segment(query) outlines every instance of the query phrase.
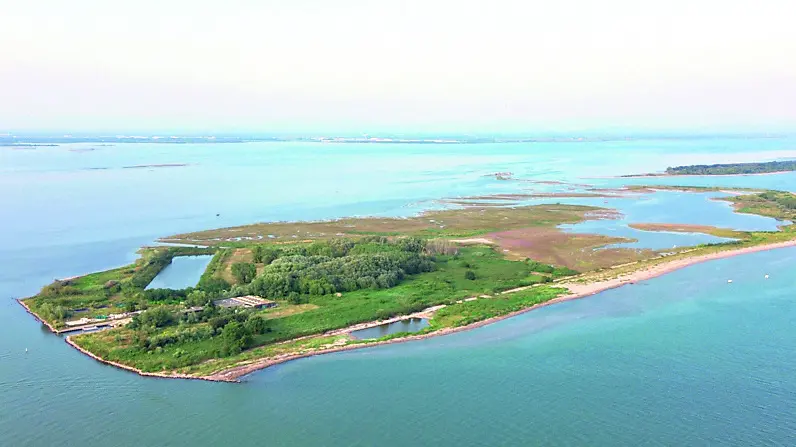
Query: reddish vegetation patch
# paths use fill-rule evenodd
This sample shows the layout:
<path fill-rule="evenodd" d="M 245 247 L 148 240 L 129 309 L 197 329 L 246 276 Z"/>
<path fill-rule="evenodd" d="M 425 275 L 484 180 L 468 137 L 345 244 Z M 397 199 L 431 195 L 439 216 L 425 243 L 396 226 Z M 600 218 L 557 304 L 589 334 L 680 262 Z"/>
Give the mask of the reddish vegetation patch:
<path fill-rule="evenodd" d="M 651 256 L 652 252 L 644 250 L 622 249 L 596 249 L 605 245 L 628 241 L 624 239 L 598 235 L 565 233 L 555 228 L 543 228 L 535 227 L 491 233 L 487 237 L 494 241 L 502 252 L 508 257 L 518 259 L 530 258 L 541 262 L 566 266 L 581 271 L 608 267 L 645 258 Z"/>

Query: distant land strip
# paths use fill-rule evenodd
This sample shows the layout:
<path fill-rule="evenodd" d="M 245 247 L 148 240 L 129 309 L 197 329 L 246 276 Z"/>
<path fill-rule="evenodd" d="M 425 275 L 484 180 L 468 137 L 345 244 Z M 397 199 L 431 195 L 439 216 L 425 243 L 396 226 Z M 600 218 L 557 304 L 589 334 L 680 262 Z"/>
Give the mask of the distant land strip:
<path fill-rule="evenodd" d="M 667 168 L 664 173 L 654 173 L 638 175 L 625 175 L 620 177 L 673 176 L 700 175 L 749 175 L 782 173 L 796 171 L 796 160 L 788 160 L 786 161 L 758 162 L 754 163 L 715 164 L 707 165 L 694 165 L 671 167 Z"/>

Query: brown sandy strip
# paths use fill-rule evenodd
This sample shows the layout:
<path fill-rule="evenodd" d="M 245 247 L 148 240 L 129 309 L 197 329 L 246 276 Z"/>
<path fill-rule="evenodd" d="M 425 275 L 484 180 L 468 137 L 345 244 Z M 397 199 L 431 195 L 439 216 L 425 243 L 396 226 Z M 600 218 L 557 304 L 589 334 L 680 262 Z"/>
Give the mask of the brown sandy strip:
<path fill-rule="evenodd" d="M 316 351 L 283 355 L 254 361 L 250 363 L 232 367 L 206 376 L 196 376 L 175 373 L 171 374 L 145 372 L 130 366 L 106 360 L 76 345 L 70 337 L 66 337 L 66 342 L 83 353 L 100 362 L 137 373 L 142 376 L 175 379 L 188 379 L 221 382 L 239 382 L 240 378 L 253 372 L 301 358 L 384 345 L 415 341 L 475 329 L 543 307 L 562 302 L 587 297 L 611 289 L 660 276 L 694 264 L 745 254 L 796 246 L 796 240 L 723 251 L 661 263 L 648 268 L 607 280 L 584 284 L 564 283 L 557 285 L 569 289 L 572 293 L 508 314 L 487 319 L 463 327 L 446 328 L 430 333 L 382 341 L 342 346 Z M 515 292 L 526 288 L 518 288 L 510 292 Z M 42 320 L 28 309 L 37 319 Z M 28 308 L 20 299 L 21 304 Z"/>

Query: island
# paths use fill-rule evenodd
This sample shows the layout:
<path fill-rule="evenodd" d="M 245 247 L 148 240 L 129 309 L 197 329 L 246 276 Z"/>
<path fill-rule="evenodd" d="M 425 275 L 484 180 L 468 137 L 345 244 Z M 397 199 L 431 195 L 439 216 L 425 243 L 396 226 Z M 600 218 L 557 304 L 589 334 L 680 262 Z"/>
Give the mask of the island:
<path fill-rule="evenodd" d="M 758 162 L 748 163 L 715 164 L 705 165 L 693 165 L 669 167 L 662 173 L 655 173 L 627 175 L 620 176 L 625 178 L 642 177 L 681 176 L 701 176 L 705 175 L 716 176 L 739 175 L 752 175 L 775 174 L 796 171 L 796 160 L 787 160 L 783 161 Z"/>
<path fill-rule="evenodd" d="M 55 280 L 35 296 L 18 301 L 53 332 L 66 335 L 67 343 L 101 362 L 149 376 L 235 382 L 252 371 L 301 357 L 424 338 L 470 329 L 548 304 L 582 297 L 651 277 L 698 262 L 753 251 L 796 245 L 796 231 L 788 224 L 775 231 L 744 232 L 704 226 L 640 225 L 641 230 L 705 232 L 733 238 L 731 242 L 660 251 L 605 247 L 628 239 L 586 234 L 565 233 L 557 227 L 562 224 L 616 217 L 616 210 L 589 206 L 553 204 L 501 207 L 476 205 L 425 213 L 409 218 L 351 218 L 318 222 L 285 222 L 265 223 L 176 235 L 159 240 L 166 245 L 141 248 L 139 260 L 130 265 L 77 277 Z M 796 218 L 793 193 L 777 191 L 746 191 L 726 198 L 738 211 L 789 220 Z M 178 257 L 213 255 L 196 286 L 179 289 L 151 288 L 152 280 Z M 636 193 L 658 188 L 635 186 Z"/>

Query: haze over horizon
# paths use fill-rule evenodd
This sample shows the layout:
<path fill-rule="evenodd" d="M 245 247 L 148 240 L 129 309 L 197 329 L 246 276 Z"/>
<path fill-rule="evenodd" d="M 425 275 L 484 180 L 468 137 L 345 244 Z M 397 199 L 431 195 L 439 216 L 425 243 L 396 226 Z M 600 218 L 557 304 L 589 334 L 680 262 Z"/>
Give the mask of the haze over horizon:
<path fill-rule="evenodd" d="M 543 2 L 497 0 L 489 3 L 445 0 L 367 2 L 363 0 L 342 0 L 333 4 L 310 0 L 288 2 L 243 0 L 230 2 L 144 1 L 129 6 L 91 0 L 45 1 L 6 4 L 0 20 L 0 99 L 0 131 L 58 129 L 74 131 L 179 130 L 186 132 L 486 132 L 559 131 L 593 129 L 686 129 L 722 131 L 779 131 L 796 129 L 796 27 L 792 26 L 796 3 L 784 0 L 674 1 L 652 5 L 624 0 Z"/>

